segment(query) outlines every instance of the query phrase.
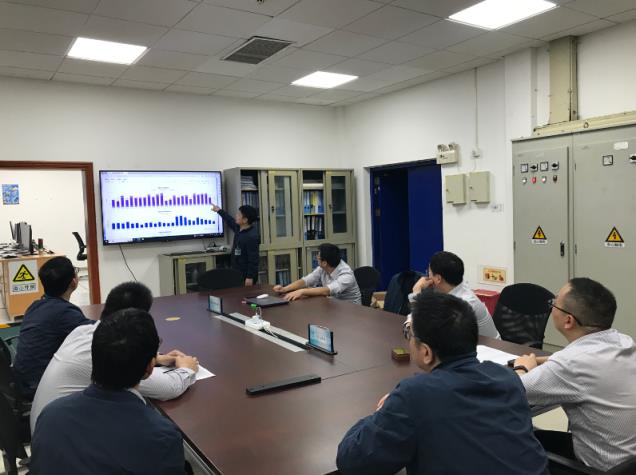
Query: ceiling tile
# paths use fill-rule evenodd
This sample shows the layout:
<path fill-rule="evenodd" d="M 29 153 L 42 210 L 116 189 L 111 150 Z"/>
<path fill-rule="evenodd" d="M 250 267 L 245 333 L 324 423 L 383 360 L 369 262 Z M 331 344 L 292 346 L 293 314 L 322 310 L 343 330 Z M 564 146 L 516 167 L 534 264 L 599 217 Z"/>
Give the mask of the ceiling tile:
<path fill-rule="evenodd" d="M 189 86 L 176 85 L 172 85 L 165 89 L 165 91 L 170 92 L 183 93 L 203 95 L 210 95 L 215 90 L 212 88 L 204 88 Z"/>
<path fill-rule="evenodd" d="M 297 46 L 302 46 L 328 34 L 333 30 L 329 28 L 305 23 L 301 23 L 281 18 L 275 18 L 260 27 L 254 34 L 260 36 L 279 39 L 293 42 Z"/>
<path fill-rule="evenodd" d="M 480 0 L 397 0 L 391 5 L 398 6 L 444 18 L 448 18 L 447 17 L 477 3 Z"/>
<path fill-rule="evenodd" d="M 393 67 L 368 76 L 369 79 L 381 81 L 389 83 L 396 83 L 412 79 L 425 74 L 421 69 L 411 68 L 403 66 L 395 66 Z M 342 86 L 346 88 L 346 85 Z"/>
<path fill-rule="evenodd" d="M 264 65 L 255 70 L 254 72 L 249 75 L 250 78 L 274 82 L 280 82 L 289 84 L 294 81 L 314 71 L 311 70 L 305 70 L 291 69 L 278 66 L 274 66 Z"/>
<path fill-rule="evenodd" d="M 6 30 L 2 29 L 0 32 L 0 50 L 10 50 L 32 52 L 46 54 L 61 55 L 65 55 L 69 48 L 73 38 L 65 36 L 16 30 Z"/>
<path fill-rule="evenodd" d="M 575 0 L 568 3 L 567 8 L 599 17 L 600 18 L 604 18 L 633 9 L 635 6 L 634 0 L 605 0 L 601 1 L 597 0 Z"/>
<path fill-rule="evenodd" d="M 386 86 L 388 82 L 371 79 L 364 77 L 350 82 L 346 84 L 341 86 L 341 88 L 351 91 L 370 92 L 381 88 Z"/>
<path fill-rule="evenodd" d="M 93 61 L 88 61 L 66 58 L 58 70 L 58 72 L 75 75 L 79 75 L 103 77 L 117 78 L 120 77 L 127 67 L 125 65 L 111 64 Z"/>
<path fill-rule="evenodd" d="M 449 73 L 456 73 L 484 66 L 492 63 L 498 61 L 497 59 L 489 58 L 478 58 L 473 60 L 450 67 L 442 70 Z"/>
<path fill-rule="evenodd" d="M 191 70 L 195 69 L 204 63 L 209 59 L 207 56 L 176 52 L 151 49 L 140 60 L 138 64 L 143 65 L 172 69 Z"/>
<path fill-rule="evenodd" d="M 306 97 L 315 94 L 319 89 L 299 86 L 288 85 L 281 88 L 274 90 L 273 93 L 274 94 L 292 97 Z"/>
<path fill-rule="evenodd" d="M 338 105 L 345 106 L 350 105 L 378 97 L 378 93 L 362 93 L 359 95 L 344 101 L 339 101 L 334 105 Z"/>
<path fill-rule="evenodd" d="M 521 50 L 529 48 L 538 48 L 546 46 L 546 42 L 540 40 L 536 40 L 528 39 L 527 42 L 520 45 L 516 45 L 493 52 L 488 56 L 495 58 L 501 58 L 508 55 Z"/>
<path fill-rule="evenodd" d="M 496 52 L 506 49 L 520 47 L 528 43 L 529 39 L 496 31 L 492 31 L 478 37 L 457 44 L 449 47 L 447 49 L 454 52 L 471 54 L 477 56 L 482 56 L 495 55 Z"/>
<path fill-rule="evenodd" d="M 631 21 L 635 19 L 636 19 L 636 9 L 633 9 L 607 18 L 609 20 L 621 23 Z"/>
<path fill-rule="evenodd" d="M 171 27 L 179 21 L 199 3 L 187 0 L 101 0 L 97 8 L 93 13 L 101 16 Z"/>
<path fill-rule="evenodd" d="M 153 45 L 153 48 L 164 50 L 207 55 L 214 55 L 218 53 L 235 42 L 237 39 L 224 36 L 206 34 L 181 30 L 171 29 L 158 42 Z"/>
<path fill-rule="evenodd" d="M 114 78 L 82 75 L 74 74 L 68 74 L 59 72 L 54 75 L 52 79 L 58 81 L 80 83 L 98 85 L 109 85 L 113 82 Z"/>
<path fill-rule="evenodd" d="M 118 79 L 111 85 L 113 86 L 131 88 L 153 90 L 162 90 L 169 86 L 171 83 L 155 82 L 148 82 L 131 80 L 123 79 Z"/>
<path fill-rule="evenodd" d="M 235 91 L 225 89 L 214 92 L 214 95 L 229 97 L 238 98 L 253 98 L 260 95 L 260 93 L 253 93 L 242 91 Z"/>
<path fill-rule="evenodd" d="M 140 23 L 102 17 L 93 15 L 88 20 L 82 29 L 82 36 L 98 39 L 140 45 L 149 46 L 156 42 L 159 38 L 167 32 L 167 28 Z"/>
<path fill-rule="evenodd" d="M 186 72 L 172 69 L 166 69 L 142 66 L 140 65 L 135 65 L 128 68 L 121 76 L 122 79 L 140 82 L 165 83 L 171 83 L 178 80 L 185 75 Z"/>
<path fill-rule="evenodd" d="M 391 40 L 397 39 L 414 31 L 436 22 L 439 18 L 405 9 L 391 6 L 386 6 L 350 24 L 345 27 L 346 30 L 362 34 L 366 34 Z"/>
<path fill-rule="evenodd" d="M 381 4 L 366 0 L 302 0 L 283 13 L 280 17 L 300 22 L 335 28 L 339 28 L 352 22 L 381 7 Z"/>
<path fill-rule="evenodd" d="M 241 91 L 255 93 L 266 93 L 271 92 L 284 86 L 285 84 L 266 81 L 262 81 L 250 79 L 243 78 L 229 85 L 225 90 Z"/>
<path fill-rule="evenodd" d="M 268 0 L 260 3 L 253 0 L 204 0 L 204 3 L 220 6 L 224 6 L 239 10 L 243 10 L 264 15 L 275 16 L 281 13 L 298 1 L 299 0 Z"/>
<path fill-rule="evenodd" d="M 217 58 L 210 58 L 195 69 L 196 71 L 201 72 L 232 76 L 242 77 L 247 75 L 254 71 L 257 67 L 256 65 L 247 64 L 221 60 Z"/>
<path fill-rule="evenodd" d="M 443 49 L 451 45 L 485 34 L 485 30 L 476 28 L 450 21 L 444 20 L 438 22 L 417 31 L 400 39 L 400 41 L 419 45 L 434 49 Z"/>
<path fill-rule="evenodd" d="M 263 100 L 279 102 L 289 102 L 293 103 L 297 102 L 298 98 L 289 96 L 278 95 L 273 93 L 269 93 L 271 94 L 266 94 L 260 95 L 256 98 L 259 100 Z"/>
<path fill-rule="evenodd" d="M 41 6 L 54 9 L 83 13 L 92 13 L 98 4 L 100 0 L 11 0 L 12 3 L 29 4 L 27 5 Z"/>
<path fill-rule="evenodd" d="M 87 15 L 78 13 L 31 6 L 6 3 L 0 3 L 0 28 L 16 29 L 46 33 L 59 34 L 70 36 L 77 36 L 87 19 Z"/>
<path fill-rule="evenodd" d="M 617 23 L 607 20 L 603 19 L 603 20 L 600 19 L 595 21 L 574 27 L 574 28 L 562 31 L 561 32 L 543 37 L 542 40 L 547 41 L 551 41 L 560 38 L 564 36 L 582 36 L 589 33 L 597 31 L 617 25 Z"/>
<path fill-rule="evenodd" d="M 177 84 L 187 86 L 192 86 L 196 87 L 217 89 L 222 88 L 238 80 L 237 77 L 226 76 L 194 72 L 190 72 L 184 76 L 184 77 L 177 81 Z"/>
<path fill-rule="evenodd" d="M 296 103 L 306 104 L 309 105 L 324 106 L 332 104 L 336 102 L 338 102 L 332 99 L 325 99 L 314 97 L 307 97 L 305 98 L 301 98 L 296 100 Z"/>
<path fill-rule="evenodd" d="M 359 76 L 366 76 L 391 67 L 393 66 L 389 64 L 375 62 L 354 58 L 353 58 L 326 68 L 326 71 Z"/>
<path fill-rule="evenodd" d="M 528 19 L 500 30 L 502 32 L 538 39 L 553 34 L 596 20 L 596 17 L 565 8 L 566 7 L 560 7 Z"/>
<path fill-rule="evenodd" d="M 448 51 L 438 51 L 405 64 L 407 66 L 422 69 L 426 71 L 432 72 L 448 68 L 464 62 L 470 61 L 476 58 L 475 56 L 466 54 L 455 53 Z"/>
<path fill-rule="evenodd" d="M 4 76 L 26 78 L 35 79 L 50 80 L 54 73 L 55 72 L 51 71 L 18 68 L 5 66 L 0 66 L 0 76 Z"/>
<path fill-rule="evenodd" d="M 346 59 L 345 57 L 329 54 L 311 51 L 302 49 L 294 52 L 282 58 L 274 64 L 289 68 L 304 69 L 315 71 L 323 69 L 337 63 L 341 62 Z"/>
<path fill-rule="evenodd" d="M 311 98 L 325 99 L 334 101 L 338 101 L 347 100 L 360 95 L 360 92 L 356 91 L 345 90 L 339 89 L 328 89 L 311 96 Z"/>
<path fill-rule="evenodd" d="M 262 15 L 215 6 L 202 4 L 193 10 L 182 20 L 176 26 L 180 29 L 222 35 L 239 38 L 252 36 L 254 31 L 270 20 L 269 16 Z"/>
<path fill-rule="evenodd" d="M 0 50 L 0 66 L 30 69 L 37 69 L 49 71 L 55 71 L 63 60 L 62 56 L 48 55 L 27 52 L 11 51 L 6 51 Z"/>
<path fill-rule="evenodd" d="M 378 62 L 398 65 L 429 53 L 434 49 L 421 46 L 398 42 L 390 42 L 359 56 L 359 58 Z"/>
<path fill-rule="evenodd" d="M 370 36 L 358 34 L 342 30 L 336 31 L 307 45 L 305 49 L 344 56 L 353 57 L 386 43 L 386 40 Z"/>

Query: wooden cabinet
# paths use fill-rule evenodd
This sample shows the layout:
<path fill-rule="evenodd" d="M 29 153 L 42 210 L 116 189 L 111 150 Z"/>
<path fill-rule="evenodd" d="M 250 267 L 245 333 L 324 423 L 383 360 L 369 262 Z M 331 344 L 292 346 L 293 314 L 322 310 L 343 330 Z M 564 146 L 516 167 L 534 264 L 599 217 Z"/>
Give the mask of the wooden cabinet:
<path fill-rule="evenodd" d="M 202 253 L 164 254 L 159 256 L 160 280 L 160 290 L 161 296 L 185 294 L 199 291 L 198 283 L 198 279 L 200 275 L 212 269 L 230 267 L 230 255 L 227 253 Z"/>

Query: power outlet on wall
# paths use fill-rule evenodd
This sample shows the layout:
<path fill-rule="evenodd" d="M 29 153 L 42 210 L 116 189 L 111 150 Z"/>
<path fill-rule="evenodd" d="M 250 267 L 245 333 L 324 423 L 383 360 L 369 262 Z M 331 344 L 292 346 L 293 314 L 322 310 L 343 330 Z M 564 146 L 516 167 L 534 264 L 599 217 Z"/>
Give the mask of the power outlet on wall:
<path fill-rule="evenodd" d="M 495 203 L 491 205 L 491 210 L 494 212 L 502 212 L 504 211 L 504 207 L 503 203 Z"/>

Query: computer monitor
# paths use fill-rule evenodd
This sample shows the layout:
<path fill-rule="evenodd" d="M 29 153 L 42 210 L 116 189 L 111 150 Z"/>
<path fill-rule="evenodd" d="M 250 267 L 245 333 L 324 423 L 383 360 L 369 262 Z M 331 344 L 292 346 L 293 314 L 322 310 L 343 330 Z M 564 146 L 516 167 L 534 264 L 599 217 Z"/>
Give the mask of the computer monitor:
<path fill-rule="evenodd" d="M 16 239 L 16 230 L 14 225 L 10 220 L 9 222 L 11 234 L 11 238 L 15 243 Z"/>
<path fill-rule="evenodd" d="M 21 249 L 27 252 L 32 255 L 34 250 L 32 240 L 32 229 L 30 225 L 26 222 L 22 222 L 18 224 L 19 228 L 19 241 L 18 243 Z"/>

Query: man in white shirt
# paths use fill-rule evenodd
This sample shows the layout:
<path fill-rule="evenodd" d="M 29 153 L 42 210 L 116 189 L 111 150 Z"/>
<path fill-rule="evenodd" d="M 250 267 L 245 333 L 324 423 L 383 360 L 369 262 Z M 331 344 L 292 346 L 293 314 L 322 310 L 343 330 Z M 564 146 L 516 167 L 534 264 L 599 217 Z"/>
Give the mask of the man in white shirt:
<path fill-rule="evenodd" d="M 455 296 L 465 301 L 472 307 L 477 319 L 479 335 L 500 339 L 500 337 L 493 320 L 485 305 L 475 294 L 463 280 L 464 274 L 464 265 L 462 260 L 456 255 L 450 252 L 440 251 L 431 257 L 427 276 L 420 278 L 413 287 L 413 293 L 408 296 L 411 301 L 414 295 L 418 294 L 424 290 L 429 289 Z"/>
<path fill-rule="evenodd" d="M 91 384 L 92 370 L 92 362 L 91 347 L 94 333 L 99 325 L 99 321 L 92 325 L 84 325 L 71 332 L 54 355 L 46 369 L 36 392 L 31 409 L 30 418 L 31 433 L 33 433 L 37 419 L 45 406 L 58 398 L 82 391 Z M 196 381 L 196 373 L 198 369 L 198 362 L 196 358 L 187 356 L 176 349 L 169 353 L 156 355 L 157 365 L 149 377 L 141 381 L 139 391 L 145 397 L 162 400 L 169 400 L 179 396 Z M 108 296 L 100 319 L 105 320 L 116 311 L 128 308 L 134 308 L 149 311 L 153 298 L 150 290 L 142 283 L 128 282 L 119 285 L 112 289 Z M 172 365 L 175 368 L 165 368 Z"/>
<path fill-rule="evenodd" d="M 342 300 L 350 301 L 356 304 L 361 305 L 361 294 L 354 273 L 348 264 L 341 259 L 339 247 L 326 243 L 319 246 L 319 252 L 317 258 L 319 266 L 306 276 L 286 286 L 276 285 L 272 290 L 286 294 L 284 298 L 291 301 L 301 298 L 317 296 L 330 296 Z"/>
<path fill-rule="evenodd" d="M 576 278 L 569 281 L 550 303 L 552 310 L 551 315 L 555 328 L 570 342 L 566 347 L 547 358 L 539 358 L 532 354 L 518 358 L 515 362 L 515 370 L 521 376 L 530 405 L 547 405 L 560 404 L 568 416 L 570 432 L 536 431 L 537 437 L 548 451 L 577 460 L 593 468 L 605 471 L 636 455 L 636 346 L 632 338 L 611 328 L 617 307 L 613 294 L 601 284 L 587 278 Z"/>

